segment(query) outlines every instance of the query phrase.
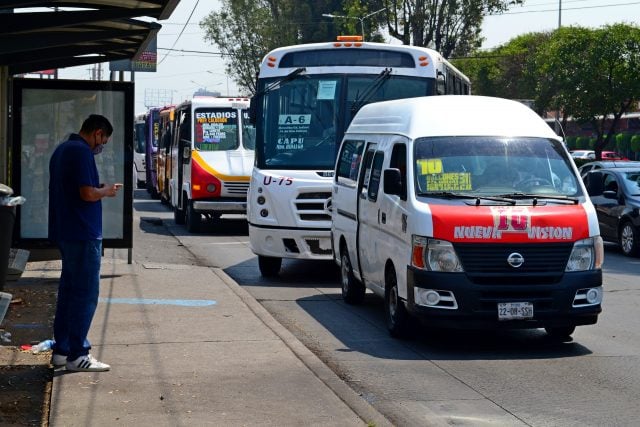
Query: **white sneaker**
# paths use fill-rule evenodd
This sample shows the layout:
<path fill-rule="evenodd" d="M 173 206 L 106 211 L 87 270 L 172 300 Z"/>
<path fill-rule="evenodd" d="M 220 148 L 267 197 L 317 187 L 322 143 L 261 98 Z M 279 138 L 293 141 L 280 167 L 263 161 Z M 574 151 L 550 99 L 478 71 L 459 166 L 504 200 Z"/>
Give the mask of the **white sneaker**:
<path fill-rule="evenodd" d="M 54 367 L 60 367 L 65 365 L 67 361 L 67 355 L 55 354 L 55 352 L 52 356 L 51 363 Z"/>
<path fill-rule="evenodd" d="M 70 371 L 93 372 L 99 372 L 106 371 L 110 370 L 110 365 L 100 362 L 93 357 L 92 355 L 88 354 L 89 355 L 82 356 L 72 361 L 67 360 L 66 365 L 66 369 Z"/>

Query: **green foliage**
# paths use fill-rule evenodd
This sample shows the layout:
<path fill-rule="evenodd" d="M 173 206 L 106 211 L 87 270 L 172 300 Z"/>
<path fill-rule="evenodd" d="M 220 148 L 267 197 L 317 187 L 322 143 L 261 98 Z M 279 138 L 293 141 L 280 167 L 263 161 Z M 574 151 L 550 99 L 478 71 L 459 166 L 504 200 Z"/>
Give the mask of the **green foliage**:
<path fill-rule="evenodd" d="M 389 34 L 406 45 L 431 47 L 440 52 L 447 58 L 452 55 L 459 56 L 465 55 L 481 46 L 483 39 L 481 35 L 481 27 L 483 19 L 486 14 L 506 11 L 510 6 L 524 3 L 523 0 L 486 0 L 440 1 L 403 0 L 402 1 L 386 2 L 388 30 Z"/>
<path fill-rule="evenodd" d="M 576 149 L 583 149 L 581 150 L 591 149 L 589 146 L 591 141 L 591 137 L 580 136 L 578 137 L 577 138 L 576 145 Z"/>
<path fill-rule="evenodd" d="M 321 14 L 331 10 L 339 10 L 342 4 L 340 0 L 319 0 L 311 2 L 299 2 L 295 0 L 222 0 L 220 11 L 213 11 L 200 22 L 200 26 L 205 32 L 205 40 L 217 45 L 224 58 L 227 73 L 239 87 L 250 93 L 255 93 L 255 80 L 261 59 L 271 50 L 281 46 L 331 40 L 335 40 L 335 29 L 325 22 L 318 19 Z"/>
<path fill-rule="evenodd" d="M 634 134 L 630 141 L 630 146 L 631 150 L 635 153 L 639 153 L 640 151 L 640 134 L 636 134 L 635 136 Z"/>
<path fill-rule="evenodd" d="M 575 136 L 568 136 L 566 139 L 566 143 L 568 150 L 573 150 L 578 149 L 577 144 L 577 137 Z"/>
<path fill-rule="evenodd" d="M 615 142 L 616 150 L 623 153 L 627 153 L 630 149 L 630 142 L 633 135 L 628 133 L 619 133 L 615 135 Z"/>
<path fill-rule="evenodd" d="M 495 96 L 513 99 L 537 99 L 537 83 L 540 77 L 537 73 L 535 59 L 537 50 L 547 42 L 550 37 L 550 33 L 530 33 L 516 37 L 507 43 L 481 55 L 453 60 L 454 65 L 470 78 L 474 94 L 489 96 Z M 542 109 L 536 107 L 537 112 L 542 113 Z"/>
<path fill-rule="evenodd" d="M 596 29 L 590 29 L 579 27 L 564 27 L 553 32 L 550 41 L 539 49 L 536 56 L 537 66 L 537 73 L 540 78 L 537 90 L 538 94 L 537 103 L 549 109 L 560 109 L 567 115 L 579 121 L 591 123 L 596 139 L 594 146 L 597 158 L 613 138 L 619 118 L 635 102 L 640 99 L 640 27 L 624 24 L 615 24 Z M 607 126 L 606 117 L 612 114 L 614 118 L 611 126 Z"/>

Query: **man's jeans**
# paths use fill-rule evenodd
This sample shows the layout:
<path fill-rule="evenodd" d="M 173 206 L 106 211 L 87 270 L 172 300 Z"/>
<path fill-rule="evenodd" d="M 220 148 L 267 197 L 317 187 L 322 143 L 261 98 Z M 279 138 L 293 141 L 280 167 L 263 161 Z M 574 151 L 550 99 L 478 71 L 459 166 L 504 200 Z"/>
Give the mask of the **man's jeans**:
<path fill-rule="evenodd" d="M 88 354 L 90 347 L 87 336 L 97 306 L 99 291 L 99 279 L 102 249 L 102 240 L 89 240 L 85 241 L 62 241 L 58 243 L 62 258 L 62 269 L 59 286 L 54 324 L 54 353 L 68 356 L 68 360 L 74 360 L 81 356 Z"/>

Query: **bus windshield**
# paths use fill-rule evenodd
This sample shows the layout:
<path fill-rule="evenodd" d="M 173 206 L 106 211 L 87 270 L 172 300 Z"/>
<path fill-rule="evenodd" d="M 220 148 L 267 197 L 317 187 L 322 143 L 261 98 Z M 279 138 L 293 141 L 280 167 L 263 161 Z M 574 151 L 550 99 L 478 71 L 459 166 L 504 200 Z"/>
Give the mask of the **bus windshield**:
<path fill-rule="evenodd" d="M 199 108 L 195 110 L 195 131 L 194 146 L 196 150 L 203 151 L 226 151 L 233 150 L 238 148 L 238 115 L 237 110 L 230 108 Z"/>
<path fill-rule="evenodd" d="M 363 74 L 334 74 L 312 75 L 302 74 L 293 80 L 285 82 L 266 92 L 262 101 L 258 106 L 257 166 L 264 169 L 278 169 L 301 170 L 307 169 L 324 170 L 333 169 L 338 146 L 345 131 L 359 107 L 367 103 L 404 98 L 432 95 L 435 87 L 434 80 L 422 77 L 414 77 L 393 75 Z M 263 90 L 279 78 L 261 80 L 258 89 Z"/>
<path fill-rule="evenodd" d="M 145 135 L 145 126 L 144 122 L 140 123 L 135 123 L 135 146 L 134 148 L 136 153 L 145 153 L 146 142 Z"/>

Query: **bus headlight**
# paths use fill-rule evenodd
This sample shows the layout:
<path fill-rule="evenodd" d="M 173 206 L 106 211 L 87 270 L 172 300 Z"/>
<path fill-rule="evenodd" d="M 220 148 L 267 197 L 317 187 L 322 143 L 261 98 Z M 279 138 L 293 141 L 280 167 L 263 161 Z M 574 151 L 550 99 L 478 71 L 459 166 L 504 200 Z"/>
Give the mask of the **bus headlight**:
<path fill-rule="evenodd" d="M 601 236 L 596 236 L 575 242 L 565 270 L 567 272 L 592 270 L 601 268 L 602 266 L 604 255 L 603 242 Z"/>
<path fill-rule="evenodd" d="M 447 241 L 413 235 L 412 240 L 412 265 L 418 268 L 432 271 L 445 272 L 462 272 L 464 271 L 457 255 L 451 243 Z"/>

